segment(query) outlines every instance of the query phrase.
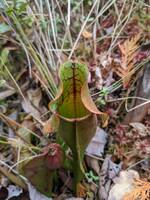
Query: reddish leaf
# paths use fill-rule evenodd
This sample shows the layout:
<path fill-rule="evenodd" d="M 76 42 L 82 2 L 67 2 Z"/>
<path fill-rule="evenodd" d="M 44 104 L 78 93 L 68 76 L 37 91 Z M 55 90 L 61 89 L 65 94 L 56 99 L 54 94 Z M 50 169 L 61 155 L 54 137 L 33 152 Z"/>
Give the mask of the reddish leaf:
<path fill-rule="evenodd" d="M 23 168 L 23 172 L 24 176 L 28 178 L 28 179 L 32 184 L 32 185 L 36 187 L 39 191 L 47 196 L 50 196 L 53 185 L 53 181 L 54 171 L 55 170 L 61 167 L 63 160 L 63 154 L 60 145 L 53 143 L 55 144 L 51 144 L 47 147 L 43 149 L 43 153 L 32 159 L 25 164 Z"/>

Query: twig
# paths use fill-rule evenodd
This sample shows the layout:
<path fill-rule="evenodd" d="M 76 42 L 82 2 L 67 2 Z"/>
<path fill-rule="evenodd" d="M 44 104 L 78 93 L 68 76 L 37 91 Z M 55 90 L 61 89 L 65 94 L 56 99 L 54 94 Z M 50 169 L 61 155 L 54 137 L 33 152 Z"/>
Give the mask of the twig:
<path fill-rule="evenodd" d="M 143 159 L 133 164 L 126 169 L 128 170 L 143 162 L 147 160 L 148 160 L 148 158 L 144 158 L 146 159 Z"/>

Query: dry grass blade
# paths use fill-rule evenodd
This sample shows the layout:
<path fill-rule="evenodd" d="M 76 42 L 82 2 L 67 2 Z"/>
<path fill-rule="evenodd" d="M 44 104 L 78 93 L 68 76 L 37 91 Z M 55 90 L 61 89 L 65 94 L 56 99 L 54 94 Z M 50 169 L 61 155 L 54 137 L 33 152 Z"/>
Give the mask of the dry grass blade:
<path fill-rule="evenodd" d="M 149 200 L 150 198 L 150 182 L 146 182 L 141 180 L 137 180 L 133 183 L 135 184 L 135 188 L 129 193 L 127 193 L 123 199 L 124 200 Z"/>
<path fill-rule="evenodd" d="M 0 173 L 6 176 L 10 180 L 14 183 L 19 186 L 25 190 L 27 190 L 27 188 L 26 179 L 15 171 L 16 170 L 11 170 L 10 172 L 10 166 L 5 163 L 4 162 L 0 160 Z"/>
<path fill-rule="evenodd" d="M 123 44 L 119 44 L 119 48 L 121 52 L 121 63 L 120 67 L 118 67 L 115 71 L 119 77 L 120 76 L 123 80 L 123 85 L 125 88 L 128 84 L 130 80 L 132 74 L 130 74 L 130 72 L 133 68 L 135 63 L 134 59 L 137 54 L 137 50 L 139 46 L 138 43 L 140 39 L 141 35 L 141 33 L 138 34 L 130 39 L 126 40 Z"/>
<path fill-rule="evenodd" d="M 16 131 L 18 127 L 23 128 L 28 131 L 33 135 L 38 138 L 41 139 L 41 137 L 32 131 L 25 127 L 21 125 L 15 121 L 5 115 L 1 113 L 0 114 L 0 119 L 10 126 L 15 132 L 17 134 L 17 131 Z M 24 142 L 28 142 L 22 137 L 20 136 L 22 135 L 18 135 Z"/>

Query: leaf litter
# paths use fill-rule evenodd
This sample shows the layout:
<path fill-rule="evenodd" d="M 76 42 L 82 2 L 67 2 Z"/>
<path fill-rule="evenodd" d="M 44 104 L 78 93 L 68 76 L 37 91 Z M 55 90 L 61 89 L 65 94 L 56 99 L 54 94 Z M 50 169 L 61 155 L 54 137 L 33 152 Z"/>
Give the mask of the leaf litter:
<path fill-rule="evenodd" d="M 82 30 L 79 44 L 76 46 L 73 59 L 80 60 L 88 65 L 89 71 L 89 80 L 90 92 L 98 108 L 110 116 L 105 128 L 101 129 L 101 120 L 99 117 L 97 130 L 89 145 L 84 152 L 85 158 L 83 164 L 86 170 L 86 176 L 79 188 L 78 194 L 82 195 L 84 193 L 85 197 L 79 198 L 73 197 L 72 186 L 72 173 L 63 169 L 58 170 L 59 180 L 54 186 L 52 199 L 56 199 L 62 195 L 62 199 L 97 199 L 99 194 L 99 199 L 112 200 L 136 200 L 139 198 L 144 200 L 149 199 L 149 183 L 150 179 L 149 170 L 150 141 L 149 140 L 149 116 L 148 112 L 149 108 L 149 95 L 142 93 L 133 93 L 138 89 L 137 82 L 143 83 L 144 87 L 140 87 L 141 92 L 148 87 L 148 79 L 145 75 L 140 79 L 140 73 L 146 68 L 144 61 L 146 63 L 150 54 L 149 45 L 145 43 L 150 40 L 148 32 L 149 24 L 149 19 L 148 15 L 149 9 L 145 1 L 144 4 L 137 2 L 130 19 L 124 22 L 124 16 L 128 16 L 131 5 L 126 2 L 118 1 L 99 18 L 89 26 L 85 26 Z M 46 63 L 58 85 L 58 69 L 51 68 L 51 64 L 58 67 L 61 59 L 66 60 L 69 56 L 69 48 L 71 48 L 72 42 L 68 36 L 72 36 L 74 41 L 76 34 L 80 29 L 78 22 L 82 21 L 80 6 L 71 3 L 72 12 L 68 17 L 68 26 L 69 24 L 69 17 L 76 22 L 70 27 L 67 27 L 68 33 L 65 32 L 67 39 L 61 47 L 62 53 L 57 53 L 57 47 L 53 49 L 43 45 L 56 45 L 55 39 L 47 42 L 43 41 L 43 33 L 44 29 L 50 21 L 47 14 L 43 15 L 42 21 L 38 14 L 35 14 L 31 21 L 30 15 L 25 19 L 25 4 L 22 8 L 19 2 L 16 13 L 21 21 L 18 23 L 23 23 L 24 29 L 29 37 L 29 42 L 34 45 L 27 46 L 26 51 L 28 61 L 28 56 L 32 57 L 31 63 L 27 61 L 15 35 L 6 23 L 7 19 L 3 15 L 0 19 L 0 31 L 6 38 L 0 38 L 2 42 L 0 51 L 3 62 L 0 60 L 1 67 L 0 68 L 0 102 L 0 116 L 2 120 L 0 122 L 0 156 L 1 160 L 18 169 L 19 162 L 29 157 L 37 156 L 41 153 L 41 149 L 51 143 L 56 142 L 57 132 L 59 123 L 52 123 L 51 115 L 48 109 L 48 104 L 54 93 L 55 93 L 52 84 L 49 88 L 49 83 L 43 74 L 50 75 L 44 68 Z M 21 200 L 31 199 L 51 199 L 39 193 L 29 182 L 28 188 L 29 194 L 23 192 L 19 194 L 20 189 L 14 192 L 9 188 L 15 179 L 10 179 L 9 172 L 4 175 L 0 175 L 1 186 L 0 193 L 0 198 L 7 199 L 9 192 L 12 196 L 8 197 Z M 134 117 L 130 116 L 129 120 L 124 121 L 126 111 L 125 102 L 131 106 L 141 105 L 133 102 L 130 97 L 137 99 L 141 97 L 145 98 L 147 102 L 143 108 L 144 112 L 135 113 Z M 63 18 L 59 19 L 60 15 L 57 13 L 53 19 L 58 18 L 52 33 L 47 33 L 51 37 L 58 26 L 57 37 L 60 45 L 62 38 L 62 33 L 64 29 Z M 64 12 L 66 8 L 65 4 L 57 2 L 57 6 L 53 9 L 52 15 L 60 10 Z M 72 154 L 71 150 L 66 148 L 66 144 L 60 142 L 70 160 L 72 159 Z M 89 11 L 91 1 L 81 6 L 83 14 Z M 93 16 L 98 16 L 96 9 L 88 22 L 90 24 Z M 16 82 L 9 77 L 11 72 L 15 78 Z M 35 48 L 38 48 L 38 54 L 32 54 Z M 131 119 L 136 119 L 135 114 L 139 120 L 131 122 Z M 51 52 L 56 52 L 50 60 Z M 122 25 L 125 28 L 118 34 Z M 11 13 L 7 9 L 8 19 Z M 38 68 L 43 60 L 42 68 Z M 21 96 L 17 91 L 23 91 Z M 38 30 L 41 35 L 37 38 Z M 113 40 L 117 40 L 113 47 Z M 35 8 L 30 8 L 33 13 Z M 53 94 L 50 96 L 49 89 Z M 35 25 L 31 28 L 32 22 Z M 64 166 L 68 169 L 71 166 Z M 88 190 L 81 190 L 86 187 Z M 66 49 L 62 49 L 64 44 Z M 147 69 L 146 74 L 150 74 Z M 19 88 L 15 86 L 19 83 Z M 29 69 L 32 64 L 31 72 Z M 39 26 L 42 22 L 42 28 Z M 39 59 L 36 55 L 40 55 Z"/>

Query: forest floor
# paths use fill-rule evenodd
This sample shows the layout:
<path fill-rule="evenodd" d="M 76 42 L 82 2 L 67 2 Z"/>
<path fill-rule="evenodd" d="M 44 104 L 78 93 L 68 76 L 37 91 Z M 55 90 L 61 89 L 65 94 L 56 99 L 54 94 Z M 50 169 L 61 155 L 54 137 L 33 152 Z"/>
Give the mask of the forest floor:
<path fill-rule="evenodd" d="M 51 199 L 37 191 L 21 173 L 20 169 L 23 162 L 30 158 L 37 156 L 38 150 L 56 141 L 56 132 L 49 126 L 49 119 L 52 115 L 48 105 L 57 95 L 59 80 L 58 72 L 61 65 L 68 60 L 78 61 L 87 65 L 89 71 L 88 82 L 91 96 L 98 109 L 107 114 L 109 118 L 103 127 L 103 117 L 99 116 L 95 135 L 85 150 L 83 164 L 86 170 L 86 175 L 75 194 L 72 188 L 72 173 L 61 168 L 57 170 L 58 176 L 52 189 L 51 198 L 55 200 L 78 200 L 82 199 L 93 200 L 99 199 L 104 200 L 150 200 L 150 6 L 147 0 L 101 0 L 79 0 L 75 1 L 71 0 L 42 0 L 18 0 L 14 1 L 2 0 L 0 4 L 0 116 L 0 200 L 46 200 Z M 64 150 L 70 152 L 69 148 Z"/>

